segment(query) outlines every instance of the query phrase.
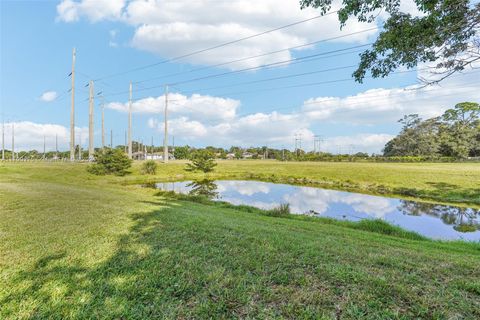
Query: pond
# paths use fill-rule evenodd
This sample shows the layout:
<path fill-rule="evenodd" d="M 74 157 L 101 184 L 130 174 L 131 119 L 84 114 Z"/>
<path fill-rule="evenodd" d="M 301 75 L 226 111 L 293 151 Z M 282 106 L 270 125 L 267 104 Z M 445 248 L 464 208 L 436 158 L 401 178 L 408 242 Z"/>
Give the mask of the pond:
<path fill-rule="evenodd" d="M 215 201 L 224 201 L 236 205 L 247 205 L 265 209 L 271 209 L 285 203 L 290 205 L 291 213 L 300 214 L 307 214 L 320 217 L 327 217 L 357 221 L 363 219 L 381 219 L 404 228 L 434 239 L 480 241 L 480 210 L 470 208 L 466 208 L 406 200 L 310 187 L 252 181 L 225 180 L 213 181 L 203 180 L 205 181 L 192 181 L 156 183 L 155 187 L 162 190 L 195 195 L 204 195 Z"/>

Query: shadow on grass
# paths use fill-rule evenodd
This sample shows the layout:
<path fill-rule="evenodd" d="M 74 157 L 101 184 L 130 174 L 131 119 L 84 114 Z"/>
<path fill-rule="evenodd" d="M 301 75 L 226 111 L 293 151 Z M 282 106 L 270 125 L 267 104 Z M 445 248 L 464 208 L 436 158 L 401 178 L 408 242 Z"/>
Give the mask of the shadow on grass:
<path fill-rule="evenodd" d="M 454 202 L 469 204 L 480 205 L 480 188 L 467 188 L 453 184 L 441 182 L 428 182 L 426 183 L 434 188 L 432 189 L 419 190 L 414 188 L 394 188 L 391 192 L 407 196 L 431 199 L 444 202 Z"/>
<path fill-rule="evenodd" d="M 437 197 L 444 198 L 448 201 L 453 201 L 480 204 L 480 188 L 466 188 L 456 185 L 448 183 L 441 183 L 429 182 L 427 184 L 435 188 L 431 193 Z"/>
<path fill-rule="evenodd" d="M 65 251 L 43 257 L 36 262 L 32 268 L 18 273 L 13 280 L 10 292 L 0 303 L 5 318 L 17 319 L 21 313 L 24 318 L 87 319 L 214 318 L 272 318 L 276 317 L 297 318 L 331 318 L 340 310 L 344 318 L 357 318 L 363 315 L 395 317 L 398 308 L 403 308 L 402 313 L 407 316 L 433 317 L 432 309 L 412 290 L 425 285 L 434 272 L 429 272 L 424 281 L 422 277 L 409 279 L 392 273 L 410 266 L 416 259 L 406 262 L 403 256 L 398 260 L 386 254 L 381 260 L 381 269 L 376 269 L 377 260 L 371 262 L 353 256 L 348 246 L 330 247 L 310 241 L 306 242 L 288 230 L 280 230 L 272 225 L 269 232 L 276 231 L 278 235 L 258 231 L 252 234 L 247 231 L 256 227 L 254 223 L 243 229 L 237 229 L 221 218 L 213 222 L 210 216 L 205 217 L 198 207 L 187 206 L 181 202 L 169 201 L 167 207 L 163 201 L 149 203 L 164 206 L 159 210 L 133 215 L 134 224 L 126 235 L 119 237 L 114 255 L 94 267 L 85 267 L 81 262 L 70 259 Z M 472 296 L 452 296 L 441 283 L 438 298 L 432 298 L 432 306 L 437 306 L 445 294 L 457 312 L 468 316 L 477 315 Z M 454 276 L 468 275 L 474 269 L 465 267 Z M 384 275 L 393 283 L 377 278 L 377 274 L 387 271 Z M 447 274 L 452 271 L 442 266 Z M 438 284 L 428 290 L 437 290 Z M 172 208 L 183 211 L 178 214 Z M 424 263 L 419 256 L 418 264 Z M 406 283 L 395 283 L 400 279 Z"/>
<path fill-rule="evenodd" d="M 173 216 L 171 209 L 182 205 L 170 200 L 168 208 L 163 201 L 144 201 L 149 204 L 162 205 L 163 209 L 132 215 L 134 225 L 127 234 L 119 238 L 114 254 L 104 262 L 94 267 L 84 267 L 82 262 L 70 260 L 66 252 L 61 252 L 42 257 L 29 269 L 19 272 L 11 281 L 12 287 L 9 293 L 0 302 L 0 318 L 11 319 L 25 318 L 32 319 L 94 319 L 98 318 L 113 319 L 189 318 L 215 318 L 227 315 L 241 315 L 249 297 L 242 288 L 229 292 L 231 288 L 218 265 L 224 257 L 217 250 L 224 250 L 214 238 L 212 246 L 206 245 L 204 237 L 211 237 L 211 234 L 198 234 L 190 228 L 176 230 L 171 228 Z M 218 260 L 215 267 L 208 269 L 208 257 L 213 257 Z"/>

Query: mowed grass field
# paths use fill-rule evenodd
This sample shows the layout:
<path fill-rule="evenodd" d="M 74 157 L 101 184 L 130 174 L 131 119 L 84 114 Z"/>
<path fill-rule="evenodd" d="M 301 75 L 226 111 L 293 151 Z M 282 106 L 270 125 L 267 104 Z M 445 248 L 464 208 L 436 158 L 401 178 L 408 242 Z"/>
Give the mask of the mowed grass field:
<path fill-rule="evenodd" d="M 156 194 L 155 190 L 139 187 L 133 182 L 148 179 L 140 174 L 136 163 L 132 175 L 125 177 L 99 177 L 88 174 L 83 164 L 8 164 L 0 164 L 0 319 L 46 319 L 247 318 L 336 319 L 475 319 L 480 317 L 480 244 L 415 240 L 354 229 L 338 224 L 298 219 L 277 218 L 230 208 L 174 199 Z M 479 196 L 480 169 L 478 164 L 419 164 L 287 163 L 252 161 L 223 161 L 211 177 L 282 179 L 311 179 L 305 183 L 320 181 L 341 189 L 342 184 L 373 193 L 372 185 L 388 188 L 412 188 L 431 196 L 440 189 L 455 198 L 475 203 Z M 202 177 L 184 172 L 182 162 L 160 165 L 156 179 L 188 179 Z"/>

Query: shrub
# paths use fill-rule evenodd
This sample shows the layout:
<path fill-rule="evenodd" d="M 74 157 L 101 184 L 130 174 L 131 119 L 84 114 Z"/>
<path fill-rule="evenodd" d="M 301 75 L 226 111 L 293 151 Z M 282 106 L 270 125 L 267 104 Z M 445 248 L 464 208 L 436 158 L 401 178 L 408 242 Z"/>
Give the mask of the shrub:
<path fill-rule="evenodd" d="M 282 217 L 286 216 L 290 214 L 290 205 L 287 203 L 283 204 L 280 204 L 279 206 L 265 212 L 266 215 L 271 216 L 278 217 Z"/>
<path fill-rule="evenodd" d="M 157 164 L 155 161 L 151 160 L 146 160 L 142 165 L 141 169 L 141 173 L 144 174 L 155 175 L 157 170 L 158 165 Z"/>
<path fill-rule="evenodd" d="M 215 161 L 214 162 L 214 157 L 213 153 L 207 150 L 198 150 L 190 157 L 191 163 L 188 163 L 185 169 L 187 171 L 193 171 L 191 172 L 200 171 L 207 173 L 213 171 L 215 166 L 217 165 Z"/>
<path fill-rule="evenodd" d="M 106 149 L 95 152 L 94 159 L 95 163 L 91 165 L 87 168 L 87 171 L 93 174 L 99 175 L 112 174 L 122 176 L 128 173 L 127 169 L 131 167 L 132 160 L 122 151 L 117 149 Z"/>

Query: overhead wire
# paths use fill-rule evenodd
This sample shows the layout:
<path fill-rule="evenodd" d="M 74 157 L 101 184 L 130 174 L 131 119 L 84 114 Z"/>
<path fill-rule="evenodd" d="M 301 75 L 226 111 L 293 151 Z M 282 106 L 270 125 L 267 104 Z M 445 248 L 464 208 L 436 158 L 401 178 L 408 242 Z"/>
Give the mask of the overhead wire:
<path fill-rule="evenodd" d="M 135 84 L 166 78 L 185 74 L 204 70 L 211 69 L 231 64 L 245 61 L 274 54 L 297 49 L 304 47 L 309 47 L 313 45 L 334 40 L 337 40 L 341 38 L 349 37 L 353 35 L 357 35 L 363 33 L 380 29 L 376 27 L 363 30 L 342 35 L 319 40 L 285 48 L 269 52 L 246 57 L 241 58 L 220 63 L 212 65 L 196 68 L 185 71 L 174 73 L 133 82 Z"/>
<path fill-rule="evenodd" d="M 290 59 L 263 65 L 254 67 L 246 68 L 238 70 L 225 72 L 220 73 L 197 78 L 189 79 L 179 82 L 168 84 L 177 86 L 182 84 L 204 80 L 211 78 L 216 78 L 241 73 L 243 72 L 270 68 L 273 66 L 277 66 L 285 64 L 291 62 L 294 64 L 309 62 L 314 61 L 320 59 L 330 58 L 358 52 L 360 51 L 344 52 L 347 50 L 355 49 L 369 45 L 369 44 L 365 45 L 362 45 L 328 51 L 306 56 L 294 58 Z M 164 84 L 156 85 L 147 87 L 143 86 L 139 89 L 135 90 L 137 92 L 146 91 L 158 88 L 164 87 L 166 83 Z M 104 96 L 112 96 L 125 94 L 129 92 L 128 90 L 124 90 L 106 95 Z"/>
<path fill-rule="evenodd" d="M 94 79 L 94 80 L 98 80 L 110 78 L 153 67 L 158 65 L 180 60 L 188 57 L 209 51 L 233 44 L 250 39 L 270 33 L 297 25 L 317 19 L 323 17 L 325 17 L 338 12 L 338 9 L 324 14 L 322 14 L 305 19 L 275 28 L 255 34 L 237 39 L 199 50 L 194 51 L 186 54 L 181 55 L 154 63 L 134 68 L 121 72 L 112 74 Z"/>

